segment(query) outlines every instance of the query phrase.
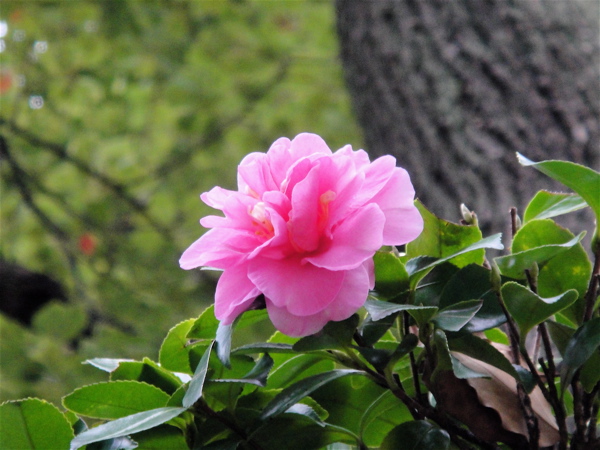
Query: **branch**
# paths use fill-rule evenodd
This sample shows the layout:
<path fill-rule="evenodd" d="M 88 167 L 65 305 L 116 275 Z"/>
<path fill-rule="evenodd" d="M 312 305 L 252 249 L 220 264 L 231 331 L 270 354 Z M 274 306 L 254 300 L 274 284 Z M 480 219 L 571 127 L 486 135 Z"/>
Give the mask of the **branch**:
<path fill-rule="evenodd" d="M 158 232 L 171 241 L 173 240 L 170 230 L 159 223 L 152 217 L 148 214 L 146 206 L 143 202 L 129 194 L 125 185 L 118 182 L 105 174 L 95 170 L 84 161 L 74 156 L 69 154 L 64 146 L 44 140 L 26 130 L 19 127 L 16 123 L 0 118 L 0 126 L 5 125 L 12 132 L 32 145 L 50 151 L 58 158 L 69 163 L 85 174 L 95 179 L 114 193 L 118 197 L 124 201 L 135 211 L 139 214 Z"/>

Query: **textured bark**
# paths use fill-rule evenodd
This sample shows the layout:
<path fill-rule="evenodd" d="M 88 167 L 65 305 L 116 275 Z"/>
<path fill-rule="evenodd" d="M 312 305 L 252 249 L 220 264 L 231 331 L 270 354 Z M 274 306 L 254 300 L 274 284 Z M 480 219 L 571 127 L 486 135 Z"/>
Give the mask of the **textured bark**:
<path fill-rule="evenodd" d="M 393 154 L 401 165 L 409 170 L 420 198 L 432 211 L 446 219 L 458 219 L 460 202 L 475 210 L 488 231 L 505 231 L 510 206 L 523 208 L 535 191 L 552 186 L 546 178 L 518 165 L 514 152 L 520 152 L 531 159 L 564 159 L 588 165 L 597 170 L 600 158 L 599 139 L 600 90 L 598 69 L 600 65 L 598 0 L 336 0 L 337 24 L 345 73 L 359 120 L 364 130 L 366 148 L 372 155 Z"/>

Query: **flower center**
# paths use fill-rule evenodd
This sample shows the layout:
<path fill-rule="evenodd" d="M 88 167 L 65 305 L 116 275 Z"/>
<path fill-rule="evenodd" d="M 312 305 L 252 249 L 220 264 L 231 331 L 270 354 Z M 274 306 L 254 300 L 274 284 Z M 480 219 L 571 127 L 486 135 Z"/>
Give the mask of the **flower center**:
<path fill-rule="evenodd" d="M 336 192 L 329 190 L 319 196 L 318 222 L 316 227 L 321 234 L 325 229 L 328 223 L 329 219 L 329 205 L 336 197 Z"/>
<path fill-rule="evenodd" d="M 252 218 L 251 222 L 255 229 L 255 234 L 260 237 L 268 239 L 274 236 L 274 228 L 269 218 L 268 217 L 264 202 L 258 202 L 250 209 L 249 214 Z"/>

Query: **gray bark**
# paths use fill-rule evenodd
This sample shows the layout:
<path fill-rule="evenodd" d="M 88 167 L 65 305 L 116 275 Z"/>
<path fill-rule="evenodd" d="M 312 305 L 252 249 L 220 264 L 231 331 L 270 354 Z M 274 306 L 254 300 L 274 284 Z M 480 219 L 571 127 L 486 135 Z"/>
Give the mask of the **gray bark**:
<path fill-rule="evenodd" d="M 534 160 L 563 159 L 585 164 L 597 170 L 600 158 L 599 11 L 598 0 L 336 0 L 337 25 L 346 80 L 351 92 L 356 113 L 364 131 L 366 148 L 372 155 L 393 154 L 400 165 L 409 170 L 419 197 L 433 212 L 452 221 L 459 217 L 459 204 L 464 203 L 476 212 L 487 231 L 506 231 L 509 207 L 516 206 L 521 210 L 537 189 L 561 188 L 530 168 L 521 168 L 514 155 L 517 151 Z"/>

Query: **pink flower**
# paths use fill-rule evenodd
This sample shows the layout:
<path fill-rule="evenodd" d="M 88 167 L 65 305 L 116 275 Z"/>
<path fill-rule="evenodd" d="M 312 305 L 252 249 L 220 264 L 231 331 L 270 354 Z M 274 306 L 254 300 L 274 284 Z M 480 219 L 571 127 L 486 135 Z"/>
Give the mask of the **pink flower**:
<path fill-rule="evenodd" d="M 374 284 L 373 254 L 383 245 L 400 245 L 415 239 L 423 229 L 423 221 L 414 204 L 414 190 L 407 172 L 395 166 L 395 158 L 386 155 L 371 163 L 366 152 L 346 146 L 333 153 L 318 135 L 303 133 L 293 139 L 281 138 L 274 142 L 267 153 L 253 153 L 246 156 L 238 167 L 238 191 L 232 191 L 216 187 L 200 196 L 208 206 L 224 211 L 224 216 L 206 216 L 199 222 L 210 230 L 188 248 L 181 257 L 180 264 L 183 270 L 206 266 L 224 270 L 216 288 L 215 315 L 224 324 L 230 324 L 240 314 L 249 308 L 258 295 L 264 294 L 268 314 L 276 328 L 289 336 L 305 336 L 320 331 L 328 321 L 339 321 L 348 318 L 362 306 Z"/>

